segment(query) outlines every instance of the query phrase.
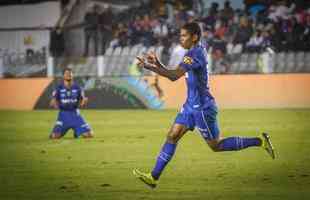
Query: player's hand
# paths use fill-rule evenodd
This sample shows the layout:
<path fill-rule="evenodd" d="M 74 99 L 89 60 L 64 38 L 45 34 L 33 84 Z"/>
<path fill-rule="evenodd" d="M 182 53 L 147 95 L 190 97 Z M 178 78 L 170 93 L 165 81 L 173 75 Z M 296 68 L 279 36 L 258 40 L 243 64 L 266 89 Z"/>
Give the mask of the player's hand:
<path fill-rule="evenodd" d="M 143 56 L 139 56 L 135 57 L 137 58 L 139 62 L 138 61 L 138 66 L 142 68 L 147 68 L 151 67 L 152 68 L 156 68 L 160 66 L 160 64 L 159 60 L 154 51 L 150 51 L 152 52 L 144 53 Z"/>
<path fill-rule="evenodd" d="M 155 68 L 158 67 L 153 63 L 148 61 L 150 61 L 147 54 L 144 54 L 143 57 L 139 56 L 136 57 L 136 58 L 138 61 L 137 65 L 139 66 L 137 67 L 149 69 L 151 68 Z"/>
<path fill-rule="evenodd" d="M 88 98 L 87 97 L 83 97 L 81 101 L 80 102 L 80 107 L 85 107 L 88 102 Z"/>
<path fill-rule="evenodd" d="M 50 107 L 52 107 L 56 109 L 58 109 L 58 103 L 56 99 L 54 97 L 50 102 Z"/>
<path fill-rule="evenodd" d="M 147 61 L 152 64 L 157 65 L 159 62 L 159 60 L 155 52 L 153 51 L 152 51 L 148 53 L 147 52 L 146 57 Z"/>

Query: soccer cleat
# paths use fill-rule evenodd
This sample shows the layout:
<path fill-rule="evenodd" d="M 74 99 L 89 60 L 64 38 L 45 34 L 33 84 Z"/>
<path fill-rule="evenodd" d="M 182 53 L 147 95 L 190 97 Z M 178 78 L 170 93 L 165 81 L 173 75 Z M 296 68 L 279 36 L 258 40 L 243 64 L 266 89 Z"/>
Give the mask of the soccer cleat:
<path fill-rule="evenodd" d="M 267 133 L 262 133 L 262 146 L 272 158 L 273 159 L 275 159 L 275 154 L 273 146 L 271 142 L 270 137 Z"/>
<path fill-rule="evenodd" d="M 147 185 L 152 188 L 155 188 L 157 184 L 157 181 L 152 177 L 151 173 L 144 173 L 138 170 L 139 169 L 134 169 L 133 172 L 134 176 L 141 180 L 143 182 Z"/>

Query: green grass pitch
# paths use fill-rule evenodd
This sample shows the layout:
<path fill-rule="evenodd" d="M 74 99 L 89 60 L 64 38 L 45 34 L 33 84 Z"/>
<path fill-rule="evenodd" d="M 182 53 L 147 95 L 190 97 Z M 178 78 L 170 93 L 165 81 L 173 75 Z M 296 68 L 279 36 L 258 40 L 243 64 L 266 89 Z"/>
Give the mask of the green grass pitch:
<path fill-rule="evenodd" d="M 277 109 L 273 110 L 221 110 L 219 114 L 219 120 L 222 133 L 226 136 L 238 135 L 243 136 L 255 136 L 264 131 L 269 133 L 276 149 L 278 158 L 274 161 L 261 148 L 253 148 L 237 152 L 213 153 L 197 132 L 190 132 L 186 134 L 179 144 L 175 156 L 166 168 L 156 189 L 150 189 L 134 178 L 131 170 L 136 167 L 143 170 L 151 169 L 169 128 L 173 121 L 177 111 L 173 110 L 158 111 L 144 110 L 112 110 L 108 111 L 84 110 L 82 113 L 93 129 L 96 137 L 92 139 L 73 139 L 72 132 L 68 132 L 65 138 L 54 141 L 48 140 L 48 135 L 56 119 L 56 111 L 0 111 L 0 199 L 7 200 L 15 199 L 40 200 L 96 199 L 105 200 L 127 200 L 154 199 L 163 200 L 182 199 L 238 200 L 243 199 L 247 200 L 258 199 L 265 200 L 276 199 L 281 200 L 292 199 L 297 200 L 310 199 L 310 109 Z"/>

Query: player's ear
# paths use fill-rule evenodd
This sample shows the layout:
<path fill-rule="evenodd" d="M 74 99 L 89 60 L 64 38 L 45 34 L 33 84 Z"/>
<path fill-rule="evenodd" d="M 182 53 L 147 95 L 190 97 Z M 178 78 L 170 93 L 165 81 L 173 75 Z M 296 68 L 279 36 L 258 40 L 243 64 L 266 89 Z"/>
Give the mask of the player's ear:
<path fill-rule="evenodd" d="M 195 44 L 198 40 L 198 35 L 197 34 L 193 34 L 192 36 L 192 40 Z"/>

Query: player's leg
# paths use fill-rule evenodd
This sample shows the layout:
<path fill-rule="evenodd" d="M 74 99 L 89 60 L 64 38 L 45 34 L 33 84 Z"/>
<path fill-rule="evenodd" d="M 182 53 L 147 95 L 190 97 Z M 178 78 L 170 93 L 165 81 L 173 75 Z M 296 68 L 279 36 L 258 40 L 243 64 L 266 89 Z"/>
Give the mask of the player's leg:
<path fill-rule="evenodd" d="M 68 125 L 68 121 L 66 116 L 64 112 L 60 111 L 58 114 L 56 122 L 54 127 L 52 131 L 49 136 L 50 139 L 59 139 L 64 136 L 66 132 L 67 132 L 69 128 Z"/>
<path fill-rule="evenodd" d="M 193 119 L 191 119 L 191 115 L 188 114 L 184 111 L 180 111 L 182 112 L 177 115 L 175 122 L 169 131 L 165 142 L 161 149 L 161 150 L 158 156 L 154 167 L 151 173 L 144 173 L 136 169 L 133 171 L 134 175 L 145 183 L 149 186 L 153 188 L 156 187 L 157 181 L 162 173 L 164 169 L 169 162 L 172 158 L 175 152 L 177 145 L 178 142 L 182 137 L 188 130 L 193 130 Z"/>
<path fill-rule="evenodd" d="M 156 163 L 151 173 L 155 180 L 158 180 L 165 167 L 169 162 L 172 158 L 175 152 L 177 145 L 178 142 L 187 131 L 187 127 L 181 124 L 174 124 L 171 128 L 167 135 L 166 141 L 165 142 L 162 147 L 157 159 Z"/>
<path fill-rule="evenodd" d="M 184 125 L 180 124 L 174 124 L 171 128 L 167 135 L 167 137 L 165 143 L 164 143 L 158 156 L 154 167 L 151 173 L 146 173 L 142 172 L 137 169 L 133 170 L 134 175 L 150 187 L 155 188 L 157 184 L 157 181 L 162 173 L 164 169 L 169 162 L 172 158 L 175 152 L 177 145 L 177 143 L 187 131 L 187 129 Z"/>
<path fill-rule="evenodd" d="M 84 138 L 90 138 L 94 137 L 93 132 L 91 130 L 90 126 L 88 125 L 80 114 L 76 114 L 73 118 L 72 116 L 72 125 L 74 132 L 74 136 L 75 138 L 79 138 L 80 136 Z"/>
<path fill-rule="evenodd" d="M 241 137 L 237 136 L 233 137 L 222 138 L 219 130 L 217 118 L 217 107 L 214 105 L 206 109 L 195 115 L 196 124 L 201 134 L 208 144 L 212 150 L 216 152 L 223 151 L 235 151 L 244 149 L 249 147 L 260 146 L 262 145 L 262 139 L 259 137 Z"/>
<path fill-rule="evenodd" d="M 61 121 L 57 120 L 55 125 L 52 131 L 49 136 L 50 139 L 59 139 L 63 137 L 67 131 L 68 129 L 63 122 L 64 121 Z"/>
<path fill-rule="evenodd" d="M 83 138 L 93 138 L 94 136 L 93 132 L 91 131 L 87 131 L 89 132 L 85 132 L 81 134 Z"/>
<path fill-rule="evenodd" d="M 274 160 L 275 158 L 275 153 L 274 148 L 271 142 L 270 137 L 267 133 L 261 133 L 263 134 L 259 137 L 237 137 L 239 136 L 232 137 L 222 138 L 211 140 L 206 140 L 208 144 L 211 148 L 212 150 L 217 152 L 222 151 L 236 151 L 248 148 L 249 147 L 262 147 Z"/>

